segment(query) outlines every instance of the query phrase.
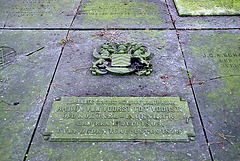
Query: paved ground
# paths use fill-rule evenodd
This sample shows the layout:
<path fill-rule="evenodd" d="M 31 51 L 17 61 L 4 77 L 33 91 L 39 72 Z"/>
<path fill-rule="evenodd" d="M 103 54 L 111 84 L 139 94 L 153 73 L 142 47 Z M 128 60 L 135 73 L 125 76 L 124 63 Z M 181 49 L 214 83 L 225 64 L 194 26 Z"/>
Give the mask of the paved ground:
<path fill-rule="evenodd" d="M 1 1 L 0 22 L 0 103 L 1 142 L 0 149 L 1 160 L 155 160 L 240 160 L 240 83 L 239 79 L 240 59 L 240 22 L 239 11 L 233 16 L 208 16 L 180 17 L 173 0 L 135 0 L 131 1 L 105 0 L 82 0 L 72 1 L 47 0 L 43 1 L 27 0 L 25 1 Z M 42 139 L 53 104 L 56 98 L 67 97 L 101 97 L 178 97 L 183 98 L 188 102 L 191 118 L 196 136 L 187 143 L 177 142 L 93 142 L 89 143 L 75 142 L 52 142 Z M 122 76 L 109 74 L 102 76 L 93 76 L 90 69 L 95 60 L 92 55 L 95 48 L 100 50 L 100 45 L 106 42 L 139 42 L 143 44 L 152 52 L 151 61 L 153 70 L 150 76 L 126 75 Z"/>

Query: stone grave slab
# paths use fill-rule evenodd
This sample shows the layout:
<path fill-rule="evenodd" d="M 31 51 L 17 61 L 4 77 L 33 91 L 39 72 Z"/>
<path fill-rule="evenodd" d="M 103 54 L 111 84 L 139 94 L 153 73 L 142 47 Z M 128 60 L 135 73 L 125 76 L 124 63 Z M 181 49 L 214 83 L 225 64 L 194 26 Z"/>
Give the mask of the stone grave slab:
<path fill-rule="evenodd" d="M 182 16 L 188 16 L 207 15 L 240 15 L 240 2 L 237 0 L 174 0 L 175 3 L 178 10 L 179 15 Z"/>
<path fill-rule="evenodd" d="M 240 123 L 240 86 L 239 82 L 240 74 L 239 76 L 240 58 L 239 52 L 240 46 L 240 34 L 239 30 L 231 30 L 223 31 L 218 30 L 214 31 L 181 31 L 180 33 L 186 60 L 189 69 L 192 76 L 193 86 L 196 96 L 197 101 L 202 117 L 207 134 L 211 151 L 215 160 L 240 160 L 240 154 L 239 156 L 240 149 L 239 135 L 240 131 L 239 129 Z"/>
<path fill-rule="evenodd" d="M 0 122 L 1 152 L 0 150 L 1 160 L 23 160 L 33 133 L 37 121 L 44 102 L 45 96 L 49 86 L 62 46 L 57 42 L 66 35 L 66 32 L 54 31 L 11 31 L 1 30 L 0 34 L 0 104 L 1 108 L 0 113 Z"/>
<path fill-rule="evenodd" d="M 185 69 L 183 59 L 175 31 L 151 31 L 147 30 L 141 31 L 119 31 L 74 31 L 70 33 L 70 39 L 65 48 L 54 80 L 52 84 L 48 99 L 45 106 L 41 120 L 28 155 L 28 160 L 124 160 L 189 160 L 193 159 L 202 160 L 210 160 L 208 149 L 198 115 L 191 89 L 188 85 L 187 71 Z M 187 142 L 157 140 L 149 138 L 133 141 L 121 142 L 119 141 L 109 142 L 99 139 L 95 141 L 89 137 L 92 140 L 83 142 L 70 142 L 66 140 L 63 142 L 54 142 L 50 140 L 45 136 L 46 132 L 51 132 L 52 124 L 47 124 L 48 120 L 51 122 L 55 116 L 55 109 L 58 105 L 63 103 L 65 108 L 64 100 L 80 100 L 85 98 L 94 99 L 90 97 L 107 100 L 116 99 L 135 99 L 141 98 L 145 100 L 156 98 L 161 100 L 161 97 L 179 102 L 179 98 L 185 99 L 184 102 L 188 104 L 190 115 L 181 120 L 182 125 L 191 124 L 192 120 L 195 134 L 195 137 L 190 137 Z M 99 51 L 102 44 L 107 42 L 114 43 L 135 43 L 133 42 L 141 43 L 152 53 L 150 59 L 152 66 L 152 73 L 147 76 L 139 76 L 135 73 L 122 75 L 110 73 L 96 76 L 89 70 L 93 67 L 93 63 L 97 61 L 93 56 L 95 49 Z M 166 127 L 172 124 L 169 119 L 166 123 Z M 69 128 L 75 120 L 69 118 L 73 122 L 69 122 Z M 108 55 L 104 51 L 102 57 Z M 54 133 L 51 137 L 57 136 Z"/>
<path fill-rule="evenodd" d="M 239 28 L 240 24 L 240 17 L 238 16 L 180 16 L 182 15 L 179 16 L 178 12 L 173 0 L 167 0 L 168 5 L 171 13 L 175 22 L 175 25 L 177 29 L 206 29 L 225 28 Z"/>
<path fill-rule="evenodd" d="M 136 29 L 143 28 L 173 28 L 170 17 L 167 13 L 168 13 L 167 7 L 164 0 L 106 0 L 83 0 L 81 5 L 80 10 L 76 18 L 73 28 L 138 28 Z"/>
<path fill-rule="evenodd" d="M 7 28 L 17 28 L 21 27 L 26 28 L 68 28 L 73 20 L 74 14 L 75 11 L 80 2 L 79 0 L 42 0 L 1 0 L 0 5 L 0 18 L 1 16 L 0 24 Z"/>

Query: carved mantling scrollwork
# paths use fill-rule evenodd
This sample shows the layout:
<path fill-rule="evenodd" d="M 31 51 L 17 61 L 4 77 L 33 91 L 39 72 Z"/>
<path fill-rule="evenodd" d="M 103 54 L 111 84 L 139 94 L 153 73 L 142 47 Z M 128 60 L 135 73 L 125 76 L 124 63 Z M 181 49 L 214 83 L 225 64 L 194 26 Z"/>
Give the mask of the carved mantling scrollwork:
<path fill-rule="evenodd" d="M 95 48 L 93 52 L 93 57 L 97 59 L 98 59 L 95 63 L 94 61 L 91 71 L 93 75 L 103 75 L 108 73 L 108 72 L 116 74 L 129 74 L 134 73 L 140 76 L 145 75 L 150 75 L 152 71 L 152 67 L 151 63 L 146 60 L 150 59 L 151 54 L 149 50 L 143 45 L 139 43 L 135 44 L 125 43 L 103 43 L 99 52 Z"/>

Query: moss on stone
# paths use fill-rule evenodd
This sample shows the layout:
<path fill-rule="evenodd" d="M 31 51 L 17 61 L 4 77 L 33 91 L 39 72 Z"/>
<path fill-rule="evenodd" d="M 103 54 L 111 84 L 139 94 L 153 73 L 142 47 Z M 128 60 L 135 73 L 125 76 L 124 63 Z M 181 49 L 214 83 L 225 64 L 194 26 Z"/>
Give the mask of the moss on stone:
<path fill-rule="evenodd" d="M 216 101 L 220 104 L 225 105 L 225 109 L 234 109 L 236 110 L 239 103 L 240 93 L 240 84 L 239 80 L 240 74 L 239 75 L 240 61 L 240 55 L 239 50 L 240 38 L 239 34 L 228 32 L 214 32 L 207 35 L 206 37 L 201 34 L 197 33 L 193 35 L 191 39 L 192 53 L 199 62 L 209 62 L 205 70 L 205 75 L 212 76 L 209 78 L 201 78 L 204 79 L 210 79 L 215 77 L 219 77 L 219 80 L 214 80 L 219 83 L 219 88 L 215 89 L 211 91 L 209 89 L 207 96 L 209 101 Z M 221 108 L 217 106 L 216 109 Z M 224 79 L 224 82 L 220 81 Z"/>
<path fill-rule="evenodd" d="M 158 25 L 163 23 L 160 17 L 161 13 L 159 11 L 159 7 L 156 5 L 150 2 L 144 2 L 124 0 L 100 0 L 96 1 L 89 1 L 80 12 L 80 14 L 85 15 L 84 24 L 101 24 L 118 23 L 118 26 L 121 27 L 121 25 L 130 24 L 139 24 L 139 26 L 142 22 L 146 23 L 145 21 L 154 25 Z M 125 21 L 121 21 L 119 20 L 124 20 Z"/>
<path fill-rule="evenodd" d="M 67 15 L 72 12 L 73 8 L 76 3 L 76 0 L 63 0 L 59 1 L 53 0 L 55 1 L 45 1 L 47 2 L 41 1 L 43 2 L 37 1 L 13 1 L 3 2 L 1 8 L 0 16 L 9 16 L 8 19 L 7 25 L 11 26 L 30 26 L 39 27 L 43 25 L 46 26 L 55 24 L 54 28 L 55 27 L 64 26 L 69 26 L 71 22 L 72 21 L 66 21 L 66 19 L 70 20 L 67 16 Z"/>
<path fill-rule="evenodd" d="M 182 16 L 188 15 L 192 16 L 190 15 L 239 15 L 240 13 L 240 1 L 236 0 L 174 0 L 176 4 L 178 11 Z"/>
<path fill-rule="evenodd" d="M 40 32 L 30 31 L 7 31 L 1 34 L 0 42 L 0 46 L 8 46 L 15 49 L 17 55 L 14 61 L 8 66 L 0 70 L 0 78 L 5 81 L 0 82 L 0 104 L 1 108 L 0 113 L 1 131 L 0 136 L 2 140 L 1 143 L 1 160 L 22 160 L 27 149 L 35 125 L 43 104 L 43 100 L 46 94 L 52 74 L 53 69 L 55 68 L 57 57 L 57 53 L 60 53 L 61 47 L 60 45 L 59 48 L 51 43 L 55 39 L 51 37 L 52 31 L 44 31 Z M 45 46 L 47 43 L 48 48 L 35 53 L 30 56 L 25 56 L 26 54 L 39 48 L 39 46 Z M 57 32 L 60 34 L 64 35 L 64 32 Z M 15 102 L 19 102 L 19 104 L 13 105 Z M 8 103 L 1 102 L 2 100 Z M 56 55 L 52 54 L 56 52 Z"/>

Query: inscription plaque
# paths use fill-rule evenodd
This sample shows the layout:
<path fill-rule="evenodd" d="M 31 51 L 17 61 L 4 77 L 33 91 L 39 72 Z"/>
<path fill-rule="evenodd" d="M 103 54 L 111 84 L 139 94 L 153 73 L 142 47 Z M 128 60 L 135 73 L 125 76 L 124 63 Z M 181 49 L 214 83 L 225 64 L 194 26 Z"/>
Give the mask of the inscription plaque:
<path fill-rule="evenodd" d="M 98 141 L 140 141 L 144 140 L 163 141 L 180 141 L 185 142 L 189 141 L 189 137 L 194 137 L 195 134 L 192 122 L 189 118 L 191 117 L 188 106 L 187 101 L 181 101 L 179 97 L 103 97 L 64 97 L 59 101 L 55 101 L 52 106 L 52 110 L 50 115 L 44 135 L 44 138 L 53 141 L 63 142 L 64 141 L 84 141 L 89 142 Z"/>

